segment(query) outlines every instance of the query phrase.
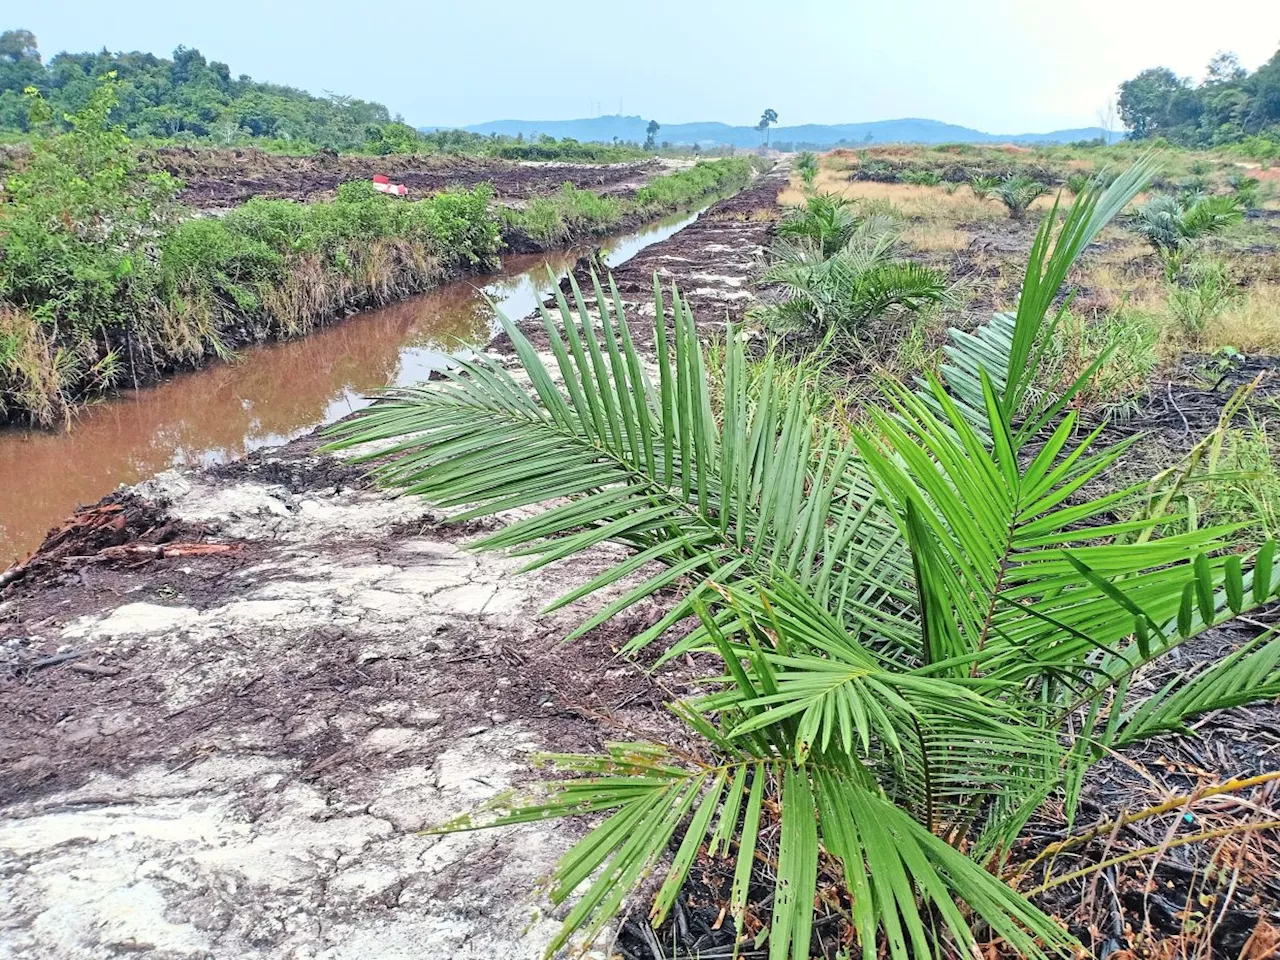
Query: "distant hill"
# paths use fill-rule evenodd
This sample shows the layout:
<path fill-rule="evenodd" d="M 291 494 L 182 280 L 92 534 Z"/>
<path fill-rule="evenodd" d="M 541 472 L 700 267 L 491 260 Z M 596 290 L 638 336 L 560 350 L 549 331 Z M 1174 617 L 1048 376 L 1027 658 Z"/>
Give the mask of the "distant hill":
<path fill-rule="evenodd" d="M 841 143 L 860 144 L 867 142 L 880 143 L 904 142 L 917 143 L 969 142 L 974 143 L 1013 142 L 1029 143 L 1062 142 L 1091 139 L 1107 135 L 1101 127 L 1090 127 L 1041 133 L 991 134 L 970 128 L 926 119 L 900 119 L 871 122 L 825 125 L 774 126 L 770 133 L 770 142 L 830 147 Z M 464 127 L 468 132 L 530 137 L 540 134 L 583 141 L 644 141 L 648 120 L 639 116 L 618 115 L 574 120 L 546 121 L 501 120 Z M 657 139 L 683 145 L 753 147 L 760 143 L 760 133 L 752 126 L 733 126 L 718 121 L 662 125 Z M 421 128 L 426 132 L 438 128 Z"/>

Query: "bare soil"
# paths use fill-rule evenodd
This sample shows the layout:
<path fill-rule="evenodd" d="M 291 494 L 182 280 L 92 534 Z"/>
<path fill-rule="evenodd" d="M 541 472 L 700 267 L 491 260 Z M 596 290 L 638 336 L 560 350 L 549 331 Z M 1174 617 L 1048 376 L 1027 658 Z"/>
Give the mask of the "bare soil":
<path fill-rule="evenodd" d="M 609 195 L 629 195 L 666 168 L 662 161 L 651 160 L 614 164 L 591 164 L 506 161 L 466 157 L 390 155 L 385 157 L 337 155 L 323 152 L 304 157 L 285 156 L 248 148 L 222 149 L 169 147 L 143 153 L 143 163 L 150 168 L 167 172 L 185 181 L 180 197 L 182 203 L 204 209 L 232 207 L 256 196 L 311 201 L 331 198 L 338 185 L 349 180 L 368 179 L 379 172 L 408 187 L 410 197 L 420 197 L 452 186 L 473 187 L 482 182 L 492 184 L 499 199 L 518 200 L 554 192 L 566 182 Z"/>
<path fill-rule="evenodd" d="M 609 550 L 524 579 L 511 558 L 467 552 L 476 527 L 456 529 L 414 499 L 390 500 L 339 463 L 316 454 L 310 437 L 226 468 L 157 477 L 124 497 L 132 528 L 165 526 L 233 549 L 215 555 L 137 560 L 103 559 L 99 539 L 63 540 L 36 555 L 32 574 L 8 584 L 0 610 L 0 809 L 0 957 L 98 958 L 126 951 L 149 957 L 534 957 L 555 927 L 531 891 L 576 832 L 569 823 L 439 839 L 414 836 L 526 777 L 532 749 L 595 750 L 607 739 L 675 735 L 660 708 L 666 689 L 685 690 L 691 665 L 681 663 L 652 677 L 613 658 L 618 644 L 661 614 L 661 601 L 643 605 L 570 647 L 556 643 L 583 611 L 539 618 L 541 604 L 598 571 Z"/>

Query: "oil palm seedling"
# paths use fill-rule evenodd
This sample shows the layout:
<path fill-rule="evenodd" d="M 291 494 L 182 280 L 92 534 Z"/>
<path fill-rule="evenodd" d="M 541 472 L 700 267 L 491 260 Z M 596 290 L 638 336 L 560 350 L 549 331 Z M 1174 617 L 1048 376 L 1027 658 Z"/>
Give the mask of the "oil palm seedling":
<path fill-rule="evenodd" d="M 1262 199 L 1260 179 L 1233 170 L 1227 177 L 1228 185 L 1232 188 L 1235 197 L 1243 209 L 1251 209 L 1259 207 Z"/>
<path fill-rule="evenodd" d="M 801 176 L 807 191 L 812 191 L 819 171 L 819 163 L 815 154 L 810 151 L 800 153 L 795 165 L 797 171 Z"/>
<path fill-rule="evenodd" d="M 903 172 L 900 176 L 901 182 L 919 186 L 938 186 L 941 182 L 941 177 L 936 171 L 928 170 L 908 170 Z"/>
<path fill-rule="evenodd" d="M 994 189 L 999 185 L 999 179 L 993 176 L 977 174 L 970 179 L 970 187 L 975 197 L 980 200 L 986 200 Z"/>
<path fill-rule="evenodd" d="M 1221 195 L 1186 198 L 1163 194 L 1153 198 L 1139 208 L 1131 226 L 1156 250 L 1164 265 L 1166 278 L 1170 280 L 1176 279 L 1186 264 L 1200 238 L 1220 233 L 1239 222 L 1243 216 L 1239 201 L 1233 196 Z"/>
<path fill-rule="evenodd" d="M 559 296 L 559 317 L 542 312 L 553 360 L 546 362 L 516 325 L 503 321 L 523 368 L 518 376 L 484 356 L 460 360 L 444 381 L 391 392 L 337 431 L 342 446 L 380 440 L 381 481 L 459 511 L 457 521 L 535 505 L 547 508 L 489 535 L 477 546 L 517 550 L 533 569 L 613 540 L 631 551 L 554 606 L 610 587 L 618 596 L 576 630 L 576 635 L 662 588 L 679 588 L 670 614 L 627 644 L 635 652 L 692 612 L 701 626 L 666 647 L 667 658 L 693 649 L 718 656 L 721 669 L 694 698 L 670 704 L 699 746 L 619 742 L 601 753 L 551 756 L 562 775 L 445 828 L 453 830 L 571 816 L 602 816 L 554 870 L 552 900 L 574 902 L 550 953 L 576 936 L 593 939 L 671 848 L 649 917 L 663 921 L 699 855 L 728 859 L 734 872 L 730 911 L 740 933 L 747 910 L 766 921 L 770 960 L 809 958 L 816 897 L 836 904 L 863 959 L 977 955 L 979 934 L 1024 957 L 1068 956 L 1081 949 L 1071 936 L 997 874 L 1024 825 L 1046 805 L 1074 812 L 1086 771 L 1109 750 L 1179 729 L 1195 714 L 1280 694 L 1280 641 L 1259 639 L 1225 660 L 1200 665 L 1151 694 L 1134 677 L 1191 637 L 1275 596 L 1280 584 L 1273 543 L 1244 560 L 1231 550 L 1233 527 L 1203 527 L 1168 510 L 1125 513 L 1139 487 L 1092 498 L 1083 493 L 1124 453 L 1125 444 L 1094 449 L 1101 430 L 1081 436 L 1067 406 L 1083 379 L 1042 397 L 1030 390 L 1060 313 L 1053 304 L 1081 251 L 1141 188 L 1152 168 L 1142 161 L 1104 191 L 1088 187 L 1062 217 L 1045 217 L 1032 248 L 1016 312 L 995 330 L 959 344 L 945 380 L 887 385 L 891 405 L 851 438 L 818 415 L 809 377 L 774 377 L 775 356 L 754 376 L 738 329 L 725 333 L 723 387 L 715 393 L 688 306 L 655 287 L 655 372 L 641 360 L 615 289 L 593 284 L 598 320 Z M 768 907 L 747 902 L 765 875 L 775 879 Z"/>
<path fill-rule="evenodd" d="M 858 211 L 857 205 L 852 201 L 834 194 L 823 194 L 807 197 L 803 205 L 787 212 L 777 226 L 777 236 L 786 240 L 800 240 L 812 242 L 822 257 L 829 257 L 845 246 L 865 218 Z"/>
<path fill-rule="evenodd" d="M 856 332 L 873 319 L 895 309 L 914 311 L 949 300 L 949 286 L 944 275 L 931 267 L 895 258 L 894 252 L 899 233 L 895 223 L 880 214 L 861 219 L 840 249 L 825 257 L 818 243 L 806 239 L 776 244 L 772 251 L 774 261 L 762 276 L 762 282 L 782 290 L 782 302 L 757 309 L 751 316 L 776 331 L 821 334 L 831 331 Z"/>
<path fill-rule="evenodd" d="M 1043 183 L 1025 175 L 1008 176 L 993 189 L 994 196 L 1004 204 L 1012 219 L 1022 219 L 1030 206 L 1036 199 L 1050 192 Z"/>

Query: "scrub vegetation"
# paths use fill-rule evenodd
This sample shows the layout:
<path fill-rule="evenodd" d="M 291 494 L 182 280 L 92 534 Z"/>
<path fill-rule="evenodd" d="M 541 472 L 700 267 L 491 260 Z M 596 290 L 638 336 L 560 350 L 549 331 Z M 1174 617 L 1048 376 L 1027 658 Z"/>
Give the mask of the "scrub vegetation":
<path fill-rule="evenodd" d="M 108 75 L 64 131 L 35 139 L 30 159 L 3 184 L 0 221 L 0 416 L 47 425 L 66 419 L 76 402 L 117 386 L 147 383 L 167 371 L 226 357 L 244 343 L 302 335 L 316 325 L 362 308 L 402 299 L 460 273 L 483 270 L 496 264 L 507 235 L 539 250 L 603 234 L 625 222 L 640 222 L 744 184 L 753 173 L 750 162 L 740 159 L 709 161 L 654 179 L 632 199 L 601 196 L 566 184 L 560 192 L 513 211 L 496 206 L 489 185 L 449 189 L 417 201 L 388 197 L 363 180 L 343 183 L 332 201 L 312 203 L 254 198 L 221 217 L 195 216 L 177 203 L 180 180 L 141 168 L 136 147 L 112 118 L 122 92 L 119 79 Z M 34 117 L 52 113 L 39 94 L 29 93 L 27 106 Z"/>

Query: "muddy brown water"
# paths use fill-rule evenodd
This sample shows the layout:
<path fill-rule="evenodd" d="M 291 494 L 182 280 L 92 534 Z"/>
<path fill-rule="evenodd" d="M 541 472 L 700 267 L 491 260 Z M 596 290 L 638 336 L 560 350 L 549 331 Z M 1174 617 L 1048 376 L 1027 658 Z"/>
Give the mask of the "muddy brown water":
<path fill-rule="evenodd" d="M 575 248 L 552 253 L 507 257 L 500 272 L 447 285 L 402 303 L 352 316 L 300 340 L 251 348 L 229 363 L 220 363 L 143 390 L 128 391 L 83 411 L 69 432 L 0 431 L 0 569 L 29 552 L 79 504 L 93 503 L 122 484 L 134 484 L 172 467 L 209 465 L 236 459 L 257 448 L 278 445 L 367 405 L 366 394 L 385 386 L 419 383 L 444 365 L 448 350 L 489 341 L 497 318 L 486 297 L 513 320 L 535 310 L 541 293 L 549 289 L 548 268 L 562 276 L 586 250 Z M 611 267 L 626 261 L 648 246 L 670 237 L 697 218 L 697 212 L 664 220 L 601 243 Z"/>

